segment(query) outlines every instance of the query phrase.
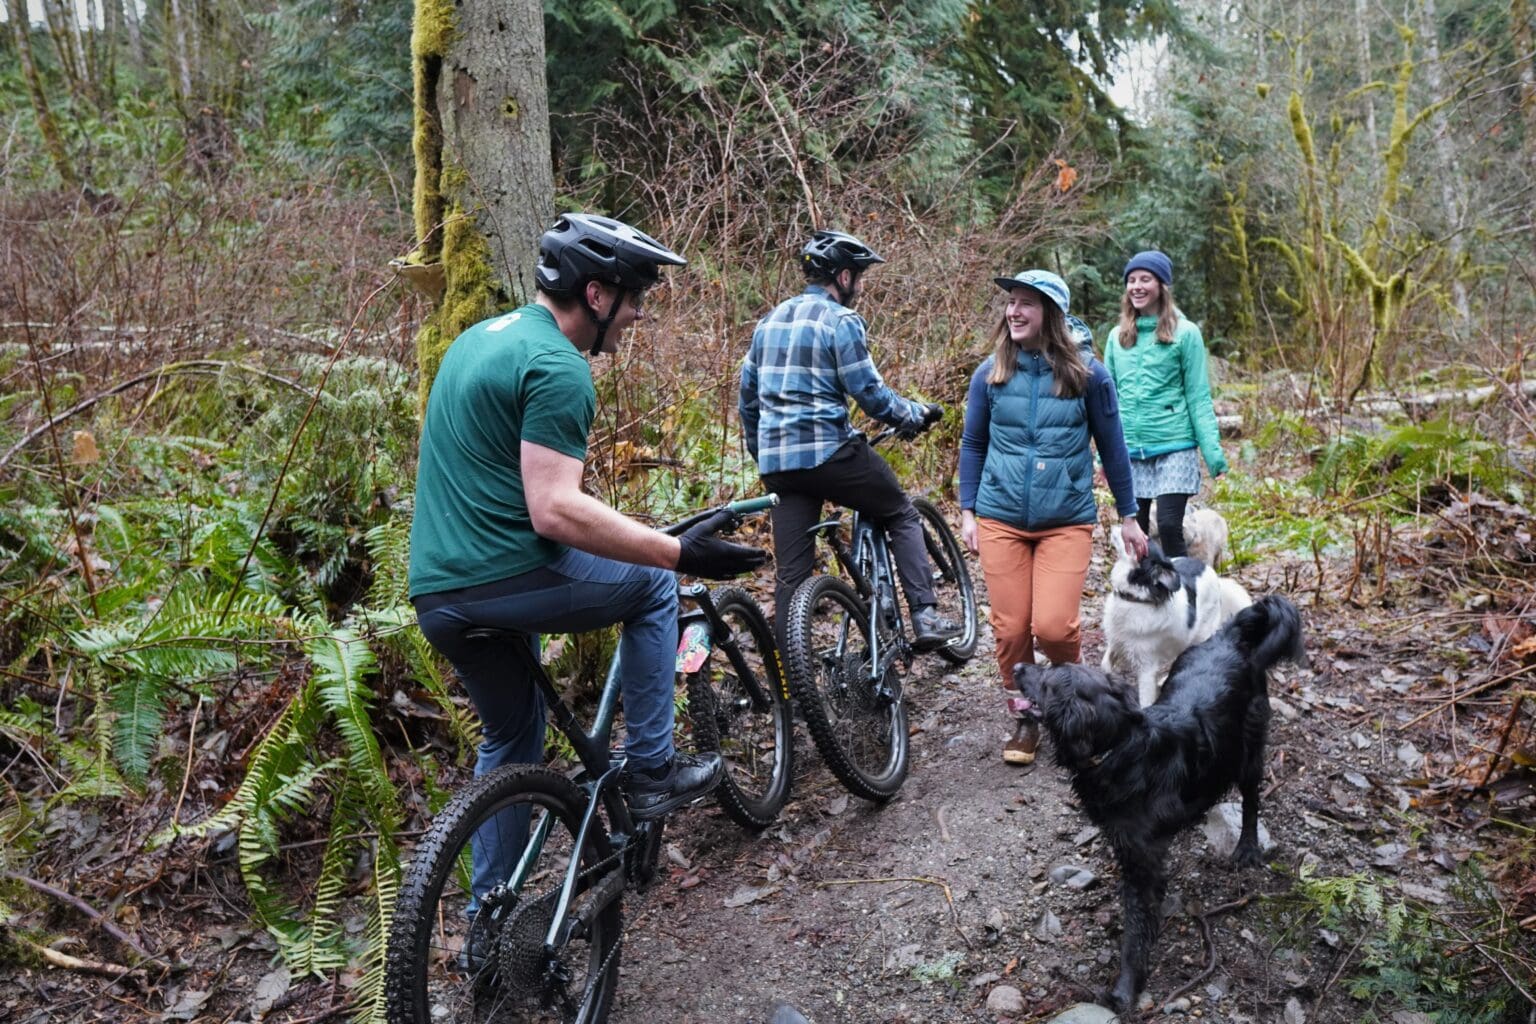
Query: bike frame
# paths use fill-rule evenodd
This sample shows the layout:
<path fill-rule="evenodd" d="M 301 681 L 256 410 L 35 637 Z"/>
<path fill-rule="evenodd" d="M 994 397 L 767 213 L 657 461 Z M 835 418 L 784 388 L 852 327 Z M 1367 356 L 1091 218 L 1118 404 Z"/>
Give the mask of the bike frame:
<path fill-rule="evenodd" d="M 515 644 L 517 656 L 539 690 L 554 726 L 568 738 L 583 769 L 576 782 L 590 795 L 572 849 L 583 850 L 600 808 L 607 813 L 612 843 L 618 856 L 616 866 L 594 885 L 604 891 L 588 905 L 589 915 L 597 912 L 621 894 L 630 874 L 631 845 L 654 827 L 657 843 L 650 853 L 658 853 L 661 821 L 636 823 L 615 782 L 624 762 L 613 758 L 610 746 L 619 703 L 621 663 L 617 650 L 610 661 L 591 728 L 585 728 L 555 687 L 554 681 L 529 644 Z M 692 623 L 705 624 L 710 643 L 721 646 L 735 663 L 741 659 L 732 634 L 717 611 L 706 585 L 692 584 L 680 588 L 679 597 L 694 601 L 695 609 L 679 612 L 679 638 Z M 572 921 L 569 908 L 578 890 L 581 857 L 572 856 L 545 940 L 545 952 L 552 956 L 567 942 L 575 925 L 588 923 L 583 917 Z M 547 814 L 531 830 L 521 858 L 504 885 L 512 892 L 519 892 L 540 856 L 553 821 Z M 676 535 L 722 510 L 741 516 L 762 511 L 777 503 L 776 494 L 744 500 L 700 512 L 665 530 Z M 466 634 L 504 635 L 509 631 L 471 629 Z M 765 706 L 773 700 L 769 694 L 753 693 L 751 698 Z"/>
<path fill-rule="evenodd" d="M 891 664 L 899 657 L 909 668 L 916 656 L 899 611 L 887 620 L 885 614 L 886 602 L 893 609 L 898 609 L 894 570 L 887 537 L 883 530 L 864 524 L 859 513 L 853 510 L 851 524 L 852 545 L 845 541 L 839 532 L 843 524 L 841 517 L 825 521 L 812 527 L 810 532 L 824 536 L 844 571 L 867 606 L 869 631 L 872 644 L 869 679 L 882 696 L 890 696 L 886 681 Z M 865 543 L 870 546 L 869 552 L 874 578 L 867 577 L 860 567 Z M 839 638 L 836 654 L 840 657 L 846 653 L 847 633 Z"/>

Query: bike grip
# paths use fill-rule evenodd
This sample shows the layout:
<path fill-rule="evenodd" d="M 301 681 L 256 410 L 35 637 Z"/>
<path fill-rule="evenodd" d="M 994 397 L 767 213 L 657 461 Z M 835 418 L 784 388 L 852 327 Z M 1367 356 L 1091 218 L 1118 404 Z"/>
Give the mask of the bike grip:
<path fill-rule="evenodd" d="M 760 497 L 740 500 L 726 504 L 725 509 L 736 515 L 746 515 L 765 511 L 779 504 L 779 496 L 773 492 Z"/>

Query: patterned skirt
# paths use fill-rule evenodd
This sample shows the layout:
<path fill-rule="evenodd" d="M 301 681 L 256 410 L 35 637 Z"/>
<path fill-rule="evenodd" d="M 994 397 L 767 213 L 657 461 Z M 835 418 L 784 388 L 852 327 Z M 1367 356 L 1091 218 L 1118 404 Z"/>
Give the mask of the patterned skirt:
<path fill-rule="evenodd" d="M 1145 460 L 1131 459 L 1131 465 L 1135 494 L 1138 499 L 1154 499 L 1163 494 L 1180 494 L 1193 495 L 1199 493 L 1202 479 L 1199 453 L 1197 447 L 1164 454 Z"/>

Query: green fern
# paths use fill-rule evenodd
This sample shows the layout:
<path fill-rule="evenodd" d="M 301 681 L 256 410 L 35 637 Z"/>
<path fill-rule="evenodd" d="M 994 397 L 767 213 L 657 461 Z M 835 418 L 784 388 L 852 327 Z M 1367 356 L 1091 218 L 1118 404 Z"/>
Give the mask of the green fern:
<path fill-rule="evenodd" d="M 415 611 L 409 604 L 401 603 L 392 607 L 362 613 L 359 617 L 370 641 L 390 650 L 404 659 L 413 682 L 430 697 L 445 717 L 461 758 L 468 758 L 479 742 L 479 720 L 465 706 L 454 700 L 443 675 L 441 656 L 432 648 L 416 625 Z"/>
<path fill-rule="evenodd" d="M 1354 949 L 1353 976 L 1344 983 L 1348 993 L 1371 1008 L 1363 1019 L 1379 1019 L 1373 1013 L 1399 1009 L 1427 1015 L 1443 1024 L 1497 1024 L 1512 1007 L 1526 1005 L 1518 993 L 1495 976 L 1484 975 L 1477 958 L 1446 958 L 1443 950 L 1466 942 L 1472 930 L 1485 956 L 1506 957 L 1513 968 L 1521 962 L 1518 950 L 1508 950 L 1512 939 L 1498 926 L 1504 914 L 1475 864 L 1470 862 L 1459 873 L 1456 894 L 1464 906 L 1453 908 L 1419 904 L 1400 895 L 1393 880 L 1359 874 L 1337 877 L 1317 877 L 1306 868 L 1296 878 L 1290 892 L 1266 900 L 1276 922 L 1288 937 L 1321 928 L 1339 935 L 1347 948 Z"/>

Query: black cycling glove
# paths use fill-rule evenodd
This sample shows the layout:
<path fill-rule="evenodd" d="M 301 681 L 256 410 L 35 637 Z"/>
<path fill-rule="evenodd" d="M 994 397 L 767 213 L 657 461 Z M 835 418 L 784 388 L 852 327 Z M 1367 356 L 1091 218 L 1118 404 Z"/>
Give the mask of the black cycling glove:
<path fill-rule="evenodd" d="M 897 432 L 900 437 L 909 440 L 915 438 L 941 419 L 944 412 L 943 406 L 936 403 L 929 403 L 923 406 L 923 414 L 919 422 L 915 425 L 898 428 Z"/>
<path fill-rule="evenodd" d="M 723 510 L 690 528 L 679 537 L 681 547 L 676 569 L 682 574 L 713 579 L 725 579 L 751 571 L 762 565 L 769 558 L 765 550 L 721 539 L 713 534 L 732 525 L 735 518 L 731 512 Z"/>

